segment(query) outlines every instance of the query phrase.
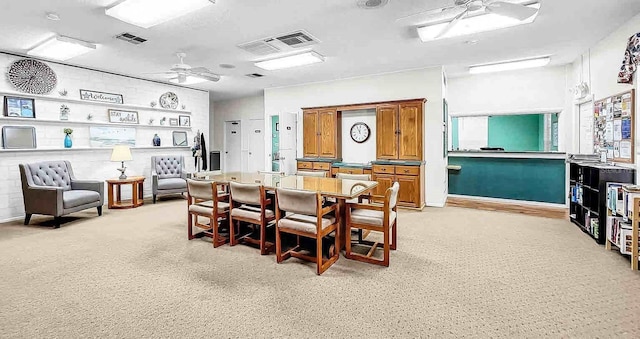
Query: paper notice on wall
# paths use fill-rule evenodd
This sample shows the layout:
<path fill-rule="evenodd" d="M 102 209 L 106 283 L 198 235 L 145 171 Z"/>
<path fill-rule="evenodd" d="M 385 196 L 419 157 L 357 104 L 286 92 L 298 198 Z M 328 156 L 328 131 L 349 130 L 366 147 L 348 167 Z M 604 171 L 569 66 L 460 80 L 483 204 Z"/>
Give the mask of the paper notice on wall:
<path fill-rule="evenodd" d="M 607 156 L 607 158 L 612 159 L 614 156 L 614 152 L 613 148 L 608 148 L 606 152 Z"/>
<path fill-rule="evenodd" d="M 613 156 L 616 158 L 619 158 L 620 156 L 620 142 L 614 142 L 614 152 Z"/>
<path fill-rule="evenodd" d="M 622 119 L 621 126 L 622 135 L 622 139 L 630 139 L 631 137 L 631 119 Z"/>
<path fill-rule="evenodd" d="M 620 157 L 618 158 L 630 159 L 631 157 L 631 142 L 629 141 L 621 141 L 620 144 Z"/>
<path fill-rule="evenodd" d="M 606 144 L 607 143 L 612 142 L 614 139 L 614 126 L 613 121 L 607 121 L 606 123 L 604 139 Z"/>
<path fill-rule="evenodd" d="M 613 134 L 614 138 L 613 139 L 614 141 L 618 141 L 622 140 L 622 122 L 620 119 L 616 119 L 613 123 Z"/>

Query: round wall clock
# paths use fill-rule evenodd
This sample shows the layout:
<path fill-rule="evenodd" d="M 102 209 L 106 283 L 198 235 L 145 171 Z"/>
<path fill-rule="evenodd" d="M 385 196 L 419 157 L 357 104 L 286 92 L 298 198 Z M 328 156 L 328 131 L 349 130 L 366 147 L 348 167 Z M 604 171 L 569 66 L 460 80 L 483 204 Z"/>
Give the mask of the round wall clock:
<path fill-rule="evenodd" d="M 9 82 L 19 91 L 31 94 L 47 94 L 53 90 L 57 84 L 57 77 L 54 71 L 44 63 L 33 59 L 22 59 L 16 61 L 11 64 L 8 70 L 7 75 Z"/>
<path fill-rule="evenodd" d="M 167 92 L 163 94 L 162 94 L 159 100 L 160 106 L 163 108 L 172 109 L 176 109 L 178 106 L 178 101 L 179 103 L 178 97 L 175 93 L 171 92 Z"/>
<path fill-rule="evenodd" d="M 370 129 L 368 125 L 366 123 L 362 122 L 356 122 L 351 128 L 350 133 L 352 140 L 358 143 L 362 143 L 369 139 L 370 134 Z"/>

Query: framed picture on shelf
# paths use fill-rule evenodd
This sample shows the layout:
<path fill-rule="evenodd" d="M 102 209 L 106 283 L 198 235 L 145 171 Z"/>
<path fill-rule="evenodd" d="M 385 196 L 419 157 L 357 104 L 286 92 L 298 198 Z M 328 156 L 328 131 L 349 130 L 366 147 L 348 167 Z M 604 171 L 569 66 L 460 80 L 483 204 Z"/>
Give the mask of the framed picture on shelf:
<path fill-rule="evenodd" d="M 179 118 L 179 125 L 182 126 L 190 126 L 190 116 L 184 115 L 180 115 Z"/>
<path fill-rule="evenodd" d="M 174 131 L 172 132 L 173 140 L 173 146 L 188 146 L 187 135 L 188 134 L 184 131 Z"/>
<path fill-rule="evenodd" d="M 110 109 L 108 111 L 109 118 L 109 122 L 114 123 L 121 123 L 138 124 L 139 122 L 138 115 L 138 111 L 130 111 Z"/>
<path fill-rule="evenodd" d="M 169 121 L 169 125 L 172 126 L 179 126 L 179 120 L 176 118 L 170 118 Z"/>
<path fill-rule="evenodd" d="M 9 96 L 4 96 L 4 116 L 13 117 L 31 118 L 35 118 L 35 100 L 30 98 L 13 97 Z"/>
<path fill-rule="evenodd" d="M 114 104 L 124 104 L 124 102 L 122 94 L 107 93 L 103 92 L 95 91 L 80 89 L 80 98 L 83 100 L 102 102 Z"/>
<path fill-rule="evenodd" d="M 2 131 L 3 149 L 32 149 L 36 148 L 36 131 L 34 127 L 30 126 L 3 126 Z"/>

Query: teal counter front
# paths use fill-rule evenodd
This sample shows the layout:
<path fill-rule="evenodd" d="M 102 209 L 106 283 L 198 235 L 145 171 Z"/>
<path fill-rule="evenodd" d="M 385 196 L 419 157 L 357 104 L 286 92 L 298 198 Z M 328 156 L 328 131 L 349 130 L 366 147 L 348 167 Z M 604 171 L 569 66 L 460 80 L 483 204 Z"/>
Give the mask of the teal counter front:
<path fill-rule="evenodd" d="M 566 166 L 564 153 L 545 153 L 537 152 L 533 153 L 521 152 L 516 153 L 496 152 L 487 153 L 475 152 L 451 152 L 448 159 L 449 165 L 448 184 L 449 194 L 540 202 L 562 204 L 566 204 Z"/>

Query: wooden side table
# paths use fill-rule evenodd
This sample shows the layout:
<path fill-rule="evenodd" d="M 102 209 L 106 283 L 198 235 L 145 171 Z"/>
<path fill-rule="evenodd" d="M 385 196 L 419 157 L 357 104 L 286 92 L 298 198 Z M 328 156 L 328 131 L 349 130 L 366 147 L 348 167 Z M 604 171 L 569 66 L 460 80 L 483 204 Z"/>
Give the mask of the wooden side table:
<path fill-rule="evenodd" d="M 146 177 L 142 176 L 132 176 L 125 179 L 109 179 L 105 181 L 108 183 L 108 209 L 119 209 L 134 208 L 143 205 L 143 183 Z M 121 185 L 132 185 L 132 199 L 123 201 L 121 198 Z M 115 189 L 115 200 L 114 197 L 114 187 Z"/>

